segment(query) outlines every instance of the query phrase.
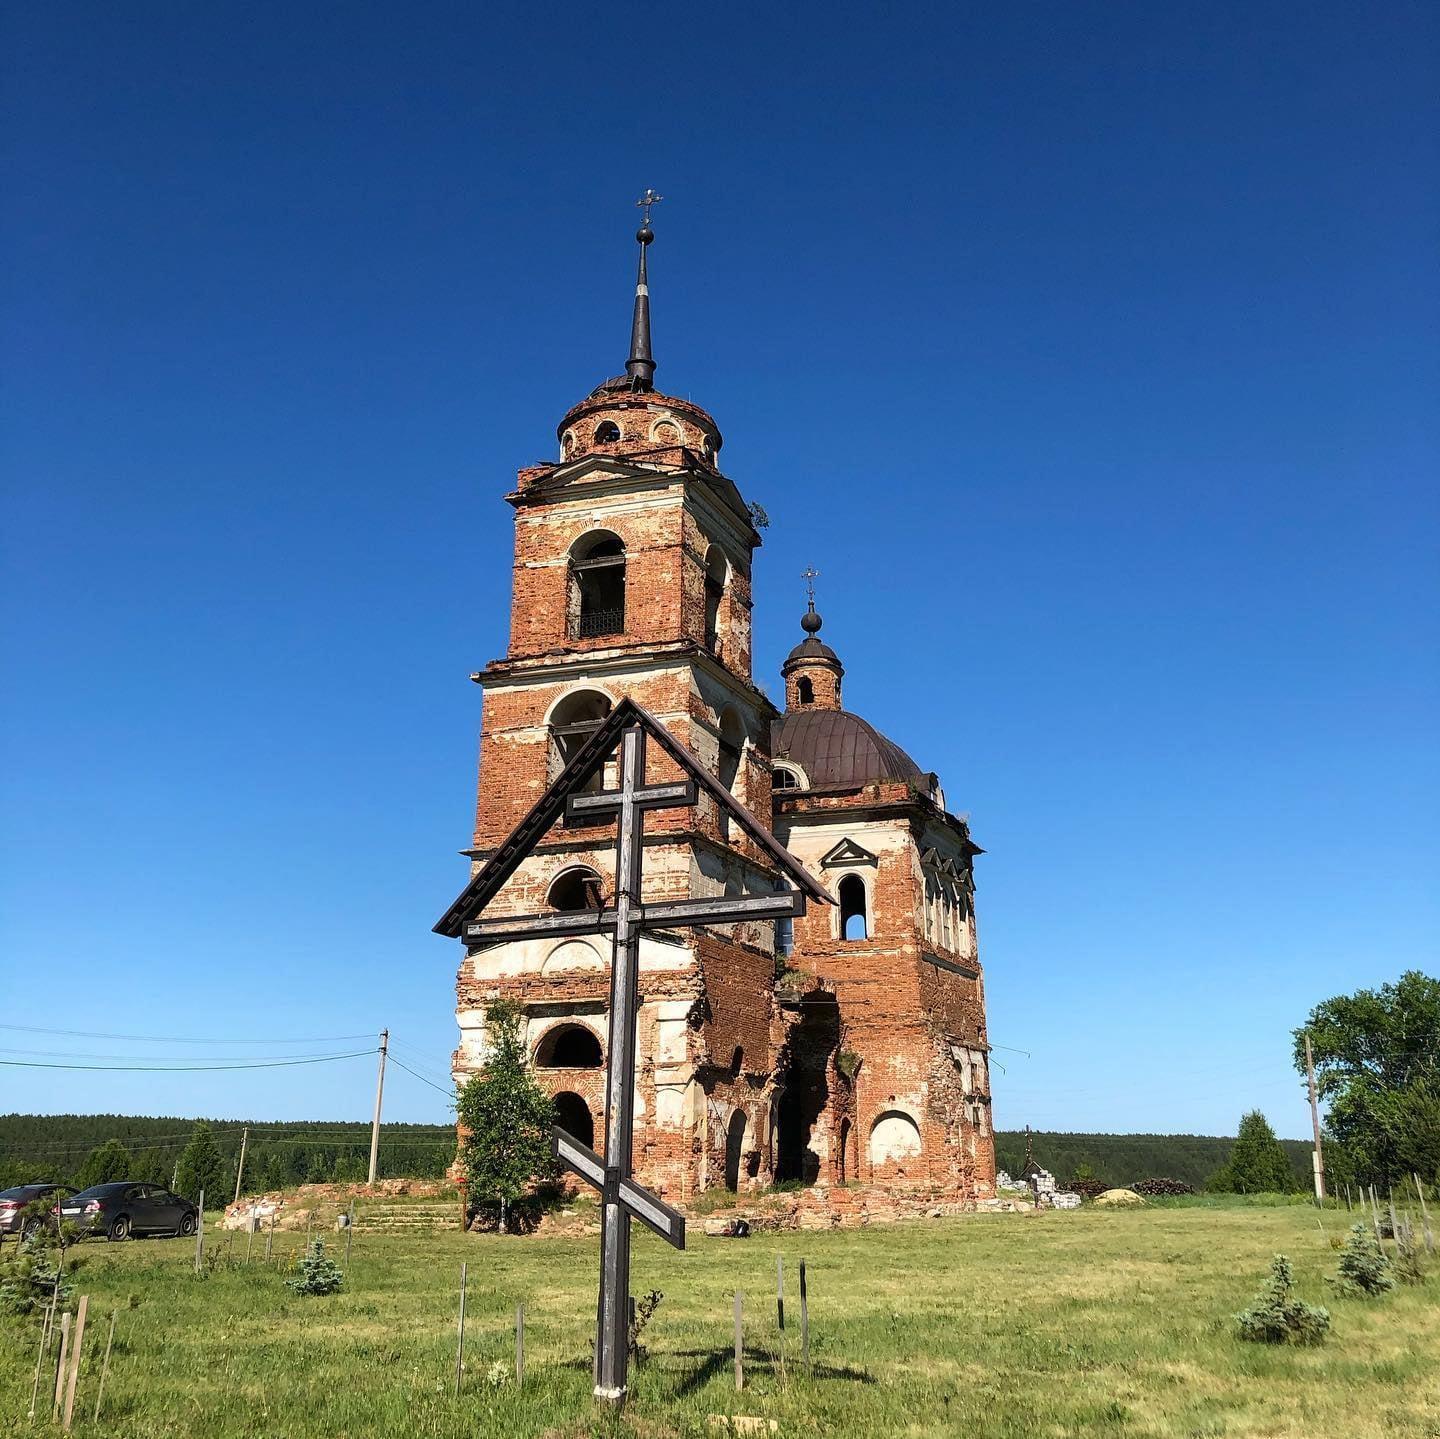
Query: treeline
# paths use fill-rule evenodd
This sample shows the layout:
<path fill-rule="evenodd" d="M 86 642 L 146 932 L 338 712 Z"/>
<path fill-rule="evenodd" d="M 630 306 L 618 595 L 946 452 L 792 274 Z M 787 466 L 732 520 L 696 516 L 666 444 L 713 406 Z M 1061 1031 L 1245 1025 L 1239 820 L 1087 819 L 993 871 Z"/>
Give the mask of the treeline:
<path fill-rule="evenodd" d="M 114 1179 L 136 1179 L 170 1186 L 199 1120 L 184 1118 L 107 1115 L 9 1115 L 0 1116 L 0 1188 L 41 1179 L 82 1186 Z M 301 1183 L 363 1181 L 368 1175 L 370 1124 L 363 1122 L 312 1121 L 287 1123 L 210 1120 L 208 1124 L 218 1153 L 217 1190 L 228 1196 L 234 1189 L 243 1133 L 248 1128 L 243 1189 L 248 1192 L 292 1187 Z M 440 1178 L 456 1155 L 455 1131 L 450 1125 L 382 1124 L 378 1161 L 379 1177 Z"/>
<path fill-rule="evenodd" d="M 1126 1186 L 1144 1178 L 1163 1177 L 1179 1180 L 1199 1190 L 1228 1163 L 1236 1139 L 1229 1137 L 1182 1135 L 1046 1133 L 1031 1133 L 1034 1159 L 1064 1184 L 1079 1175 L 1091 1175 L 1113 1187 Z M 1024 1168 L 1026 1137 L 1023 1132 L 995 1132 L 997 1167 L 1017 1177 Z M 1311 1145 L 1304 1140 L 1279 1140 L 1294 1173 L 1296 1189 L 1310 1185 Z"/>
<path fill-rule="evenodd" d="M 194 1119 L 113 1115 L 10 1115 L 0 1116 L 0 1188 L 41 1178 L 75 1184 L 113 1178 L 131 1178 L 169 1185 L 198 1121 Z M 278 1124 L 258 1121 L 209 1120 L 221 1164 L 221 1191 L 233 1193 L 242 1135 L 248 1126 L 244 1189 L 249 1193 L 311 1182 L 363 1181 L 368 1172 L 370 1126 L 363 1122 L 310 1121 Z M 1234 1138 L 1187 1135 L 1036 1133 L 1031 1136 L 1035 1159 L 1065 1183 L 1084 1172 L 1115 1186 L 1161 1175 L 1200 1188 L 1229 1162 Z M 378 1169 L 381 1177 L 439 1178 L 456 1157 L 455 1131 L 450 1126 L 386 1124 L 382 1126 Z M 1001 1131 L 996 1134 L 997 1166 L 1017 1176 L 1024 1166 L 1025 1134 Z M 97 1151 L 114 1140 L 124 1147 L 127 1173 L 92 1176 L 87 1169 Z M 1299 1188 L 1309 1185 L 1311 1147 L 1304 1141 L 1280 1140 Z M 113 1168 L 113 1149 L 104 1162 Z"/>

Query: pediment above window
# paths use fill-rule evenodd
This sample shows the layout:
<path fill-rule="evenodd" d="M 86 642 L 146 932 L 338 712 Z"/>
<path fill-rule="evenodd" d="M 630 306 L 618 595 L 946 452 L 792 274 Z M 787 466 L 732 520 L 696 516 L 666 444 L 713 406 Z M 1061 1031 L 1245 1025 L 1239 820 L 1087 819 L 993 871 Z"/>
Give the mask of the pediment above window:
<path fill-rule="evenodd" d="M 878 856 L 866 849 L 847 836 L 833 847 L 820 861 L 821 868 L 858 865 L 873 865 L 878 863 Z"/>

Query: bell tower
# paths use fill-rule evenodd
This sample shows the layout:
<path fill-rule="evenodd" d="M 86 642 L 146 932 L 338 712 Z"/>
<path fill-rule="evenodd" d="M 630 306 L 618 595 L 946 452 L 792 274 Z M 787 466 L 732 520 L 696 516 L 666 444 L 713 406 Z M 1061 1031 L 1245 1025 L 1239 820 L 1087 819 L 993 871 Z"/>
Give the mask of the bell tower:
<path fill-rule="evenodd" d="M 571 755 L 624 696 L 650 711 L 748 808 L 767 822 L 771 811 L 770 731 L 777 712 L 751 679 L 751 565 L 760 537 L 742 493 L 717 465 L 723 439 L 716 421 L 698 404 L 655 390 L 649 295 L 650 208 L 661 198 L 647 191 L 640 229 L 629 355 L 624 372 L 604 381 L 568 410 L 557 427 L 558 459 L 521 469 L 507 501 L 514 510 L 513 593 L 507 652 L 472 677 L 485 690 L 472 861 L 480 865 L 525 816 Z M 707 1183 L 708 1101 L 729 1084 L 758 1091 L 771 1068 L 769 1007 L 750 1013 L 704 1002 L 713 986 L 741 983 L 758 993 L 773 972 L 773 926 L 762 921 L 644 940 L 641 959 L 640 1091 L 637 1097 L 637 1174 L 662 1192 L 681 1192 Z M 501 995 L 521 1004 L 536 1074 L 569 1110 L 577 1136 L 584 1138 L 583 1109 L 600 1121 L 600 1054 L 608 996 L 605 955 L 582 940 L 551 944 L 533 938 L 468 952 L 457 986 L 457 1079 L 484 1058 L 484 1010 Z M 646 834 L 648 882 L 666 899 L 769 892 L 780 879 L 767 856 L 731 826 L 729 814 L 703 792 L 693 807 L 657 813 Z M 491 913 L 591 907 L 613 892 L 611 828 L 571 827 L 547 835 L 492 907 Z"/>

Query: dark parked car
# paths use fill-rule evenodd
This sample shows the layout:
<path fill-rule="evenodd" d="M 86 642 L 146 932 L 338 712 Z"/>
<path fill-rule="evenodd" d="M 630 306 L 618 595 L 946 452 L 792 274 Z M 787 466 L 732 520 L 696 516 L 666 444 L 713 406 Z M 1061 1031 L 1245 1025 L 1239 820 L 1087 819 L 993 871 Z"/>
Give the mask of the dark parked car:
<path fill-rule="evenodd" d="M 39 1214 L 25 1215 L 27 1207 L 42 1199 L 63 1200 L 76 1193 L 71 1187 L 50 1182 L 37 1182 L 0 1191 L 0 1234 L 23 1232 L 31 1233 L 43 1223 L 43 1216 Z"/>
<path fill-rule="evenodd" d="M 141 1235 L 189 1235 L 194 1233 L 198 1219 L 196 1205 L 154 1184 L 135 1182 L 112 1182 L 94 1186 L 62 1201 L 58 1208 L 61 1217 L 92 1233 L 106 1235 L 113 1241 Z"/>

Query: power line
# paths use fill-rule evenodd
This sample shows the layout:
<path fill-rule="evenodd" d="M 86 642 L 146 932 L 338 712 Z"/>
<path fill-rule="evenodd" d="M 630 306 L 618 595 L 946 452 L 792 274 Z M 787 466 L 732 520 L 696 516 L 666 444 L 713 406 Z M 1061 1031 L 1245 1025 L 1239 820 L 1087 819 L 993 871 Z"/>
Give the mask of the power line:
<path fill-rule="evenodd" d="M 294 1038 L 252 1039 L 229 1039 L 219 1040 L 212 1037 L 143 1036 L 103 1032 L 77 1031 L 0 1023 L 0 1030 L 70 1037 L 105 1039 L 146 1043 L 163 1042 L 194 1044 L 215 1044 L 219 1043 L 242 1044 L 268 1043 L 279 1044 L 344 1042 L 371 1038 L 369 1033 Z"/>
<path fill-rule="evenodd" d="M 166 1073 L 238 1070 L 313 1064 L 359 1057 L 376 1052 L 372 1049 L 326 1056 L 253 1062 L 200 1065 L 124 1065 L 62 1064 L 4 1059 L 0 1059 L 0 1066 L 114 1072 L 159 1072 Z"/>
<path fill-rule="evenodd" d="M 217 1064 L 231 1061 L 248 1064 L 272 1060 L 293 1062 L 344 1057 L 349 1055 L 326 1054 L 305 1055 L 213 1056 L 142 1056 L 151 1063 L 186 1065 L 196 1058 L 203 1058 L 208 1064 Z M 32 1057 L 83 1060 L 131 1060 L 142 1057 L 131 1054 L 118 1054 L 43 1050 L 7 1047 L 0 1047 L 0 1054 L 23 1055 Z"/>
<path fill-rule="evenodd" d="M 393 1063 L 423 1083 L 452 1099 L 455 1097 L 453 1088 L 444 1088 L 440 1085 L 433 1082 L 408 1066 L 392 1053 L 389 1057 Z"/>

